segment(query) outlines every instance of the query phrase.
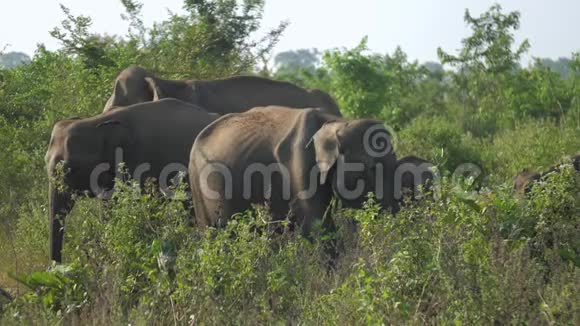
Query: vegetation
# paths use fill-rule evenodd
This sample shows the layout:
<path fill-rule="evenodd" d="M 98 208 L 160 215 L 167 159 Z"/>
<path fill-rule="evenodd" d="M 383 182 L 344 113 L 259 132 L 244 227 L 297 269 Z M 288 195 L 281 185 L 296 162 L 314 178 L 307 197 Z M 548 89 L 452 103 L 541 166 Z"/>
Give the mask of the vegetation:
<path fill-rule="evenodd" d="M 29 56 L 24 53 L 20 52 L 12 52 L 2 53 L 0 50 L 0 67 L 2 67 L 6 69 L 12 68 L 22 64 L 29 63 L 31 59 L 30 58 Z"/>
<path fill-rule="evenodd" d="M 0 71 L 0 183 L 0 286 L 16 298 L 10 302 L 0 297 L 0 324 L 221 324 L 242 323 L 363 324 L 427 323 L 484 324 L 580 324 L 580 176 L 570 165 L 533 188 L 528 198 L 516 198 L 511 191 L 511 178 L 523 168 L 543 169 L 563 160 L 565 156 L 580 151 L 580 53 L 558 63 L 567 67 L 554 71 L 553 64 L 541 59 L 524 69 L 520 60 L 529 43 L 514 44 L 513 33 L 519 26 L 519 13 L 504 13 L 497 4 L 478 18 L 466 11 L 465 20 L 473 31 L 456 55 L 439 48 L 440 63 L 421 64 L 409 60 L 401 48 L 390 54 L 369 54 L 365 39 L 355 48 L 326 51 L 318 62 L 316 50 L 278 56 L 276 72 L 258 69 L 284 30 L 284 24 L 263 36 L 256 36 L 264 1 L 185 0 L 186 12 L 147 28 L 140 20 L 140 3 L 123 0 L 132 31 L 121 37 L 104 37 L 90 33 L 91 20 L 63 8 L 68 18 L 51 34 L 62 42 L 61 50 L 49 51 L 40 46 L 29 63 Z M 276 234 L 270 230 L 269 216 L 261 209 L 238 216 L 224 229 L 203 230 L 185 225 L 188 212 L 180 201 L 169 201 L 138 190 L 134 184 L 120 184 L 112 203 L 81 198 L 68 220 L 63 265 L 51 266 L 48 261 L 47 179 L 43 159 L 53 122 L 72 116 L 88 117 L 101 112 L 119 70 L 136 63 L 166 78 L 211 78 L 240 73 L 259 73 L 326 90 L 336 98 L 345 115 L 382 118 L 398 132 L 397 155 L 413 154 L 436 162 L 443 176 L 434 199 L 413 204 L 394 216 L 381 213 L 371 197 L 363 210 L 333 209 L 341 255 L 335 268 L 329 271 L 324 259 L 325 236 L 311 243 L 295 233 Z M 466 162 L 479 166 L 484 173 L 478 179 L 460 177 L 456 169 Z"/>

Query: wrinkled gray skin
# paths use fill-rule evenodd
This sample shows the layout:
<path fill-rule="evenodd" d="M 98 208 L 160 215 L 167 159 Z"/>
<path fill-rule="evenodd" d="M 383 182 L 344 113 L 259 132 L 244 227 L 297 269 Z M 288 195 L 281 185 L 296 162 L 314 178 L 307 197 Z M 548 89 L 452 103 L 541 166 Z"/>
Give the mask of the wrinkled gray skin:
<path fill-rule="evenodd" d="M 137 66 L 131 66 L 121 72 L 115 82 L 114 91 L 104 108 L 104 112 L 108 111 L 117 106 L 123 106 L 166 98 L 175 98 L 204 108 L 208 111 L 222 114 L 243 112 L 255 107 L 271 105 L 276 105 L 299 108 L 317 107 L 335 115 L 342 116 L 335 101 L 325 92 L 318 90 L 307 90 L 288 82 L 270 80 L 266 78 L 251 76 L 237 76 L 223 79 L 211 80 L 164 80 Z"/>
<path fill-rule="evenodd" d="M 396 211 L 397 205 L 393 198 L 393 172 L 397 162 L 394 152 L 375 158 L 367 154 L 363 145 L 363 136 L 369 128 L 378 126 L 385 135 L 389 135 L 381 121 L 369 119 L 348 120 L 314 109 L 296 110 L 288 108 L 271 106 L 253 109 L 245 113 L 231 114 L 221 117 L 201 132 L 192 148 L 189 166 L 190 180 L 197 224 L 201 226 L 224 226 L 232 214 L 250 209 L 252 203 L 267 204 L 275 221 L 288 217 L 309 236 L 314 221 L 323 217 L 335 192 L 345 207 L 361 208 L 367 194 L 375 189 L 375 169 L 378 163 L 383 164 L 384 196 L 383 207 Z M 244 172 L 254 163 L 269 164 L 280 164 L 288 169 L 289 198 L 283 198 L 283 182 L 280 173 L 274 173 L 269 183 L 264 184 L 263 178 L 251 179 L 251 197 L 243 198 L 244 189 L 250 182 L 244 182 Z M 204 173 L 216 161 L 232 172 L 232 198 L 225 198 L 228 188 L 221 174 L 212 173 L 204 180 Z M 346 199 L 336 192 L 339 182 L 343 182 L 347 189 L 353 190 L 359 177 L 365 181 L 366 188 L 361 197 Z M 348 162 L 364 163 L 364 172 L 349 173 L 346 178 L 338 178 L 337 161 L 343 158 Z M 218 193 L 220 198 L 210 198 L 203 189 L 205 181 L 209 189 Z M 315 190 L 312 196 L 302 197 L 297 194 L 309 188 L 310 182 Z M 264 189 L 270 189 L 271 198 L 265 198 Z M 310 177 L 312 169 L 315 173 Z M 326 218 L 325 223 L 332 219 Z"/>
<path fill-rule="evenodd" d="M 200 131 L 219 116 L 176 99 L 166 99 L 161 101 L 144 103 L 120 108 L 88 119 L 65 120 L 57 122 L 53 128 L 51 139 L 45 158 L 49 180 L 50 232 L 50 258 L 58 262 L 62 260 L 61 253 L 64 230 L 64 219 L 74 205 L 73 194 L 85 194 L 91 197 L 102 196 L 91 189 L 90 178 L 91 174 L 100 163 L 107 163 L 111 166 L 108 171 L 99 175 L 98 187 L 111 190 L 114 181 L 115 167 L 115 150 L 120 147 L 123 151 L 123 160 L 130 175 L 134 176 L 134 169 L 142 163 L 150 163 L 150 169 L 142 174 L 139 180 L 142 184 L 149 177 L 159 178 L 161 170 L 171 163 L 179 163 L 187 167 L 190 151 L 195 138 Z M 53 183 L 59 162 L 63 163 L 65 191 Z"/>
<path fill-rule="evenodd" d="M 400 183 L 396 181 L 395 184 L 400 184 L 401 185 L 401 190 L 400 194 L 395 190 L 396 197 L 402 205 L 402 203 L 409 199 L 414 202 L 419 192 L 419 186 L 423 186 L 423 193 L 427 193 L 430 191 L 434 178 L 434 174 L 432 169 L 436 166 L 430 161 L 412 155 L 401 158 L 397 163 L 397 169 L 395 175 L 395 180 L 400 177 Z"/>

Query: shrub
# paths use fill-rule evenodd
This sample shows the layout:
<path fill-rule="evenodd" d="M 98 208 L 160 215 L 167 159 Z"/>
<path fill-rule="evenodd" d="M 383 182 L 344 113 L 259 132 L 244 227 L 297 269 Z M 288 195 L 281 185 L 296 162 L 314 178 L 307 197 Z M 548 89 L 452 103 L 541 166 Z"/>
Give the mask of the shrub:
<path fill-rule="evenodd" d="M 571 118 L 567 123 L 558 124 L 548 121 L 529 121 L 523 122 L 513 130 L 505 130 L 497 134 L 492 142 L 482 147 L 481 151 L 487 171 L 492 171 L 499 181 L 511 180 L 518 172 L 525 168 L 542 171 L 562 161 L 564 156 L 580 152 L 580 130 Z"/>
<path fill-rule="evenodd" d="M 404 208 L 395 216 L 383 214 L 371 197 L 362 210 L 335 210 L 333 215 L 338 227 L 336 236 L 341 252 L 335 269 L 330 270 L 322 258 L 323 248 L 318 241 L 311 243 L 292 231 L 279 234 L 263 209 L 238 215 L 223 229 L 186 228 L 187 211 L 181 203 L 143 194 L 133 186 L 119 185 L 115 205 L 82 199 L 69 220 L 65 245 L 69 265 L 17 278 L 33 290 L 10 304 L 2 318 L 7 322 L 24 321 L 47 322 L 58 316 L 65 322 L 140 323 L 229 323 L 235 319 L 256 323 L 369 323 L 373 324 L 410 322 L 477 323 L 516 323 L 534 320 L 557 322 L 577 320 L 575 293 L 579 278 L 577 229 L 580 182 L 578 174 L 569 167 L 535 187 L 529 200 L 519 204 L 508 187 L 492 192 L 468 193 L 454 186 L 450 178 L 443 178 L 437 200 L 426 200 Z"/>
<path fill-rule="evenodd" d="M 397 149 L 398 156 L 402 157 L 406 155 L 415 155 L 429 160 L 437 164 L 443 169 L 453 172 L 460 165 L 466 163 L 472 163 L 481 166 L 481 159 L 477 149 L 478 143 L 468 135 L 463 134 L 461 129 L 455 124 L 442 117 L 421 116 L 413 121 L 409 126 L 403 129 L 398 133 L 397 137 L 400 143 Z"/>

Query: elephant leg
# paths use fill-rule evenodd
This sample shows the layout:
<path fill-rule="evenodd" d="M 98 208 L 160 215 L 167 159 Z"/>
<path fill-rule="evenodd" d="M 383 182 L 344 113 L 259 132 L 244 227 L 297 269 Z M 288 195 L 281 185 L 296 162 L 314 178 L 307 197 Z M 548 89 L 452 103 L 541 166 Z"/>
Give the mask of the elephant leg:
<path fill-rule="evenodd" d="M 220 217 L 219 226 L 222 227 L 231 219 L 232 215 L 239 213 L 243 213 L 247 211 L 252 209 L 250 202 L 246 200 L 238 200 L 235 199 L 223 201 L 221 207 L 221 211 L 219 215 Z"/>
<path fill-rule="evenodd" d="M 290 214 L 294 223 L 299 227 L 300 227 L 304 236 L 310 239 L 311 238 L 311 234 L 315 229 L 316 223 L 323 227 L 323 230 L 328 227 L 332 228 L 334 225 L 330 216 L 325 217 L 325 215 L 330 215 L 329 213 L 332 196 L 332 192 L 318 192 L 308 198 L 300 198 L 298 194 L 290 204 Z"/>
<path fill-rule="evenodd" d="M 62 252 L 64 233 L 64 222 L 65 218 L 72 209 L 74 205 L 74 201 L 70 193 L 59 192 L 52 184 L 49 188 L 49 199 L 50 221 L 49 229 L 50 237 L 50 259 L 60 263 L 62 262 Z"/>
<path fill-rule="evenodd" d="M 201 197 L 201 200 L 196 200 L 193 206 L 196 221 L 198 226 L 224 227 L 231 218 L 231 216 L 237 213 L 241 213 L 252 208 L 248 201 L 237 200 L 211 199 Z"/>
<path fill-rule="evenodd" d="M 318 193 L 313 198 L 301 200 L 297 199 L 291 206 L 292 213 L 296 222 L 297 226 L 301 228 L 303 236 L 312 242 L 314 234 L 317 228 L 317 223 L 321 228 L 321 236 L 328 239 L 321 242 L 324 252 L 328 259 L 327 263 L 330 269 L 334 269 L 336 265 L 336 260 L 338 256 L 337 243 L 335 238 L 336 228 L 332 217 L 330 204 L 332 198 L 331 194 L 325 193 Z"/>
<path fill-rule="evenodd" d="M 283 226 L 287 224 L 283 223 L 282 222 L 288 219 L 292 222 L 295 220 L 292 213 L 291 209 L 289 209 L 289 205 L 288 201 L 280 200 L 274 200 L 269 203 L 270 204 L 270 208 L 269 212 L 271 216 L 272 223 L 268 228 L 275 233 L 280 234 L 288 230 L 292 231 L 294 228 L 294 223 L 290 223 L 287 227 Z"/>
<path fill-rule="evenodd" d="M 231 217 L 231 215 L 244 210 L 245 207 L 237 207 L 235 194 L 240 195 L 232 187 L 231 178 L 226 178 L 225 172 L 221 174 L 218 168 L 214 171 L 210 164 L 203 162 L 200 168 L 190 161 L 189 174 L 195 218 L 198 226 L 207 227 L 223 227 Z M 201 173 L 209 168 L 213 172 L 208 174 Z"/>

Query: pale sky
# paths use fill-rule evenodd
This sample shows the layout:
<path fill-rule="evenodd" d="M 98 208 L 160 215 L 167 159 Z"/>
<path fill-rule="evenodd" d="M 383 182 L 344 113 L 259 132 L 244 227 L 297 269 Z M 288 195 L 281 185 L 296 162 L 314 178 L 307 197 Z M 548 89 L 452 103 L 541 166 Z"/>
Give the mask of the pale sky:
<path fill-rule="evenodd" d="M 262 29 L 276 26 L 281 20 L 289 20 L 290 24 L 274 52 L 303 48 L 315 48 L 324 49 L 356 46 L 364 36 L 368 35 L 370 49 L 375 52 L 392 52 L 399 44 L 410 58 L 422 61 L 437 61 L 436 50 L 438 46 L 448 51 L 459 49 L 461 39 L 470 32 L 463 21 L 464 11 L 468 7 L 474 16 L 489 8 L 495 2 L 499 2 L 506 11 L 519 10 L 522 14 L 521 27 L 516 36 L 519 41 L 527 37 L 531 43 L 531 56 L 557 58 L 580 50 L 580 43 L 576 39 L 580 26 L 580 0 L 501 0 L 364 0 L 349 1 L 343 0 L 266 0 Z M 59 7 L 59 2 L 70 8 L 74 15 L 83 14 L 93 18 L 93 33 L 124 34 L 127 29 L 127 23 L 121 20 L 122 5 L 119 0 L 0 0 L 4 5 L 0 5 L 0 50 L 6 46 L 6 51 L 22 51 L 30 55 L 34 53 L 37 43 L 43 43 L 50 49 L 58 48 L 58 44 L 47 32 L 58 25 L 64 17 Z M 167 11 L 181 12 L 182 0 L 141 0 L 143 4 L 144 22 L 149 25 L 167 17 Z"/>

